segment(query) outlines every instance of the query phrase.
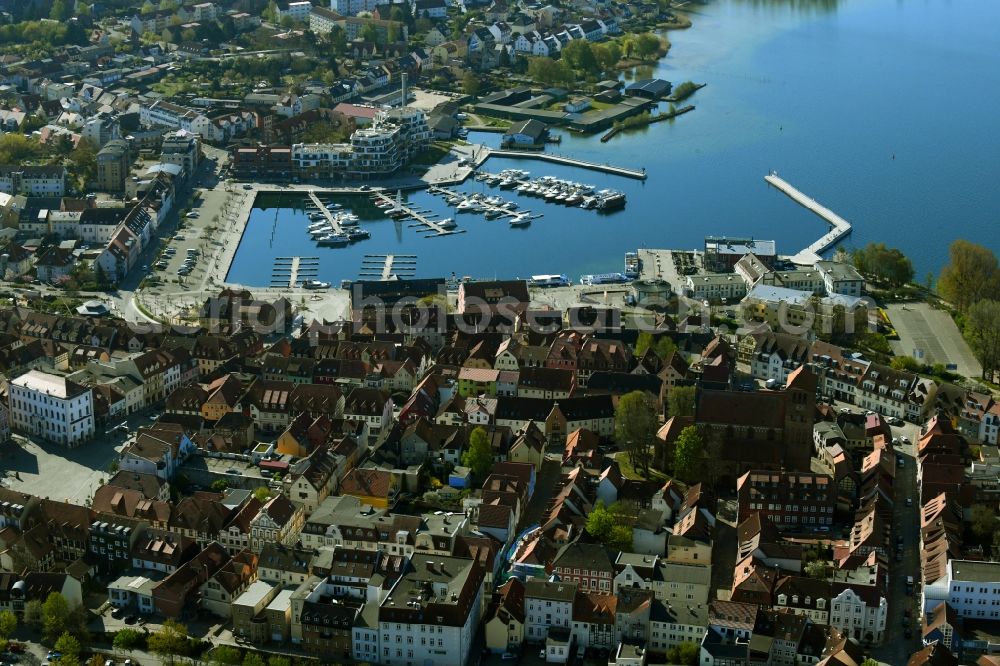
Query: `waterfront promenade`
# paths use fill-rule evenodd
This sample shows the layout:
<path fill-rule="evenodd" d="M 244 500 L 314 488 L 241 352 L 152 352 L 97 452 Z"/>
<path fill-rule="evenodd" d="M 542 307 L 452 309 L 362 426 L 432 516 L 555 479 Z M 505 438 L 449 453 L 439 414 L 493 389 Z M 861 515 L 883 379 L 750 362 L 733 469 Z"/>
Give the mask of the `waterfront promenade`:
<path fill-rule="evenodd" d="M 811 265 L 821 260 L 821 253 L 832 247 L 850 233 L 852 229 L 852 225 L 834 212 L 806 195 L 773 172 L 764 177 L 766 182 L 785 194 L 794 201 L 828 222 L 834 228 L 791 258 L 794 263 L 801 265 Z"/>

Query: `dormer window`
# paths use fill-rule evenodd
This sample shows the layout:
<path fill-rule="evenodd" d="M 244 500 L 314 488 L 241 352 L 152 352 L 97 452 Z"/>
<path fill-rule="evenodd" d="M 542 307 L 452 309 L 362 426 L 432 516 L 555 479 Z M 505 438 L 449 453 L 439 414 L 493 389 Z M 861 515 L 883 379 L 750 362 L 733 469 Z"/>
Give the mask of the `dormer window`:
<path fill-rule="evenodd" d="M 787 596 L 784 594 L 779 594 L 778 597 L 778 604 L 783 606 L 788 604 L 787 603 Z"/>

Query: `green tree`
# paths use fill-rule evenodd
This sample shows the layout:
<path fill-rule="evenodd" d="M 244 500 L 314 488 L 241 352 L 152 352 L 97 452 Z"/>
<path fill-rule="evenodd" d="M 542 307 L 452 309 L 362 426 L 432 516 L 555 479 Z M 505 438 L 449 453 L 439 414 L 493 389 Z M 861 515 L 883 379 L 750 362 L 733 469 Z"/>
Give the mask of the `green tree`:
<path fill-rule="evenodd" d="M 267 666 L 291 666 L 291 662 L 288 658 L 278 655 L 272 655 L 268 657 Z"/>
<path fill-rule="evenodd" d="M 671 417 L 676 416 L 694 416 L 696 405 L 696 387 L 692 386 L 676 386 L 671 388 L 668 397 L 668 412 Z"/>
<path fill-rule="evenodd" d="M 363 27 L 360 34 L 363 41 L 379 44 L 382 40 L 379 37 L 379 32 L 373 23 L 367 22 Z"/>
<path fill-rule="evenodd" d="M 960 311 L 965 312 L 974 304 L 983 299 L 995 296 L 1000 289 L 1000 268 L 996 255 L 986 247 L 961 239 L 952 242 L 949 251 L 949 263 L 943 268 L 936 288 L 942 298 L 956 306 Z"/>
<path fill-rule="evenodd" d="M 153 13 L 156 9 L 155 5 L 149 0 L 145 0 L 140 8 L 140 14 L 147 15 Z"/>
<path fill-rule="evenodd" d="M 41 601 L 37 599 L 29 600 L 25 605 L 24 614 L 24 621 L 26 625 L 37 631 L 43 627 L 43 605 Z"/>
<path fill-rule="evenodd" d="M 695 482 L 701 479 L 705 454 L 704 441 L 696 426 L 692 425 L 684 428 L 679 435 L 675 443 L 674 464 L 674 475 L 681 480 L 687 482 Z"/>
<path fill-rule="evenodd" d="M 160 656 L 162 661 L 169 665 L 174 664 L 176 658 L 186 656 L 189 652 L 189 645 L 186 626 L 168 618 L 160 630 L 148 636 L 147 645 L 150 651 Z"/>
<path fill-rule="evenodd" d="M 654 353 L 663 360 L 668 360 L 671 355 L 677 350 L 676 344 L 670 336 L 664 334 L 654 337 L 649 331 L 641 331 L 637 338 L 635 348 L 637 356 L 643 356 L 648 349 L 652 347 Z"/>
<path fill-rule="evenodd" d="M 891 359 L 890 365 L 893 369 L 915 373 L 920 372 L 923 368 L 923 364 L 912 357 L 908 356 L 896 356 Z"/>
<path fill-rule="evenodd" d="M 562 60 L 553 60 L 552 58 L 544 57 L 533 57 L 529 59 L 527 72 L 529 77 L 538 82 L 546 85 L 565 84 L 571 84 L 576 80 L 570 67 Z"/>
<path fill-rule="evenodd" d="M 143 634 L 137 630 L 129 628 L 124 628 L 115 634 L 112 645 L 114 649 L 124 651 L 130 651 L 140 647 L 143 642 Z"/>
<path fill-rule="evenodd" d="M 60 637 L 67 629 L 69 616 L 70 615 L 67 601 L 63 595 L 57 592 L 52 592 L 47 597 L 42 609 L 43 629 L 43 635 L 49 640 L 54 641 Z"/>
<path fill-rule="evenodd" d="M 650 447 L 658 425 L 655 402 L 648 393 L 641 391 L 634 391 L 621 397 L 615 411 L 615 440 L 628 456 L 633 468 L 640 470 L 646 478 L 649 474 Z"/>
<path fill-rule="evenodd" d="M 561 51 L 561 56 L 573 69 L 586 74 L 596 73 L 600 70 L 600 66 L 589 41 L 581 39 L 569 42 Z"/>
<path fill-rule="evenodd" d="M 270 491 L 268 487 L 263 486 L 258 488 L 254 491 L 253 495 L 256 500 L 262 504 L 267 502 L 270 498 Z"/>
<path fill-rule="evenodd" d="M 621 508 L 617 503 L 607 508 L 602 500 L 598 500 L 587 517 L 585 529 L 590 535 L 603 544 L 615 550 L 629 552 L 632 547 L 632 520 Z"/>
<path fill-rule="evenodd" d="M 61 22 L 67 20 L 72 13 L 72 9 L 65 0 L 54 0 L 50 10 L 50 17 L 52 20 Z"/>
<path fill-rule="evenodd" d="M 265 661 L 264 657 L 257 653 L 253 652 L 247 652 L 243 659 L 242 666 L 267 666 L 267 662 Z"/>
<path fill-rule="evenodd" d="M 267 22 L 274 24 L 278 23 L 279 17 L 278 7 L 275 0 L 270 0 L 262 13 L 262 19 Z"/>
<path fill-rule="evenodd" d="M 309 125 L 302 135 L 302 142 L 307 143 L 338 143 L 346 141 L 349 137 L 349 133 L 347 123 L 336 125 L 332 122 L 328 121 L 321 121 Z"/>
<path fill-rule="evenodd" d="M 988 546 L 992 544 L 994 536 L 998 528 L 997 518 L 994 512 L 990 507 L 981 504 L 977 504 L 972 506 L 970 514 L 970 529 L 972 533 L 981 544 Z"/>
<path fill-rule="evenodd" d="M 912 263 L 899 249 L 886 247 L 884 243 L 869 243 L 866 247 L 855 250 L 852 254 L 852 260 L 856 268 L 862 273 L 871 277 L 877 282 L 885 284 L 890 287 L 900 287 L 912 281 L 914 274 Z"/>
<path fill-rule="evenodd" d="M 621 49 L 617 42 L 612 41 L 604 44 L 600 44 L 594 45 L 593 50 L 599 66 L 602 71 L 609 71 L 614 69 L 621 58 Z"/>
<path fill-rule="evenodd" d="M 481 87 L 481 83 L 479 78 L 473 71 L 466 71 L 463 76 L 462 81 L 463 92 L 466 94 L 474 97 L 479 94 Z"/>
<path fill-rule="evenodd" d="M 12 612 L 8 610 L 0 612 L 0 639 L 7 639 L 14 634 L 17 629 L 18 623 L 17 616 Z"/>
<path fill-rule="evenodd" d="M 211 484 L 210 489 L 214 492 L 221 492 L 225 491 L 228 487 L 228 482 L 223 479 L 218 479 Z"/>
<path fill-rule="evenodd" d="M 211 663 L 223 666 L 234 666 L 240 664 L 243 656 L 241 650 L 231 646 L 221 645 L 214 648 L 211 652 Z"/>
<path fill-rule="evenodd" d="M 688 666 L 697 666 L 700 655 L 700 648 L 698 644 L 690 641 L 686 641 L 670 648 L 667 652 L 667 663 Z"/>
<path fill-rule="evenodd" d="M 492 450 L 486 430 L 481 426 L 474 429 L 469 436 L 469 444 L 461 459 L 463 465 L 470 468 L 477 479 L 483 479 L 493 464 Z"/>
<path fill-rule="evenodd" d="M 641 59 L 645 60 L 658 53 L 661 47 L 661 43 L 660 39 L 651 33 L 642 33 L 634 37 L 634 50 L 636 55 Z"/>
<path fill-rule="evenodd" d="M 661 335 L 655 344 L 654 351 L 658 357 L 665 361 L 667 361 L 677 350 L 676 344 L 672 338 L 666 335 Z"/>
<path fill-rule="evenodd" d="M 973 304 L 969 309 L 966 321 L 965 332 L 972 350 L 982 367 L 982 378 L 993 378 L 993 373 L 1000 368 L 1000 301 L 989 299 L 984 299 Z"/>
<path fill-rule="evenodd" d="M 861 666 L 880 666 L 880 662 L 873 658 L 869 657 L 862 662 Z"/>
<path fill-rule="evenodd" d="M 343 55 L 346 49 L 347 43 L 346 33 L 343 27 L 339 25 L 334 25 L 327 38 L 335 55 Z"/>
<path fill-rule="evenodd" d="M 68 657 L 78 659 L 80 655 L 81 648 L 80 643 L 74 636 L 67 632 L 63 632 L 55 642 L 54 649 L 62 654 L 64 658 Z"/>

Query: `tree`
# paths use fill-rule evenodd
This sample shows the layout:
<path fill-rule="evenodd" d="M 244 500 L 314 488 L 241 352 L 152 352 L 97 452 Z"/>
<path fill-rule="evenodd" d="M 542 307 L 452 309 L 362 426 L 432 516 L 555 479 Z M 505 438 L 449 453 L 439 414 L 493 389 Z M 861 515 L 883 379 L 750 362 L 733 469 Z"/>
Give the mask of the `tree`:
<path fill-rule="evenodd" d="M 639 333 L 636 343 L 636 355 L 641 356 L 651 347 L 656 355 L 666 361 L 677 349 L 676 344 L 672 338 L 664 334 L 655 337 L 647 331 L 644 331 Z"/>
<path fill-rule="evenodd" d="M 580 39 L 569 42 L 561 51 L 561 56 L 573 69 L 586 74 L 595 73 L 600 70 L 600 66 L 589 41 Z"/>
<path fill-rule="evenodd" d="M 228 487 L 228 482 L 223 479 L 218 479 L 211 484 L 210 489 L 214 492 L 220 492 L 225 491 Z"/>
<path fill-rule="evenodd" d="M 363 27 L 360 34 L 363 41 L 374 43 L 381 43 L 382 40 L 379 39 L 379 34 L 377 29 L 373 23 L 367 22 Z"/>
<path fill-rule="evenodd" d="M 64 658 L 68 657 L 78 659 L 80 654 L 81 649 L 80 642 L 74 636 L 67 632 L 63 632 L 55 643 L 54 649 L 62 654 Z"/>
<path fill-rule="evenodd" d="M 606 71 L 613 70 L 621 58 L 621 49 L 617 42 L 612 41 L 604 44 L 598 44 L 593 47 L 594 53 L 601 70 Z"/>
<path fill-rule="evenodd" d="M 65 0 L 55 0 L 50 10 L 50 17 L 52 20 L 61 22 L 67 20 L 72 14 L 72 9 Z"/>
<path fill-rule="evenodd" d="M 263 486 L 258 488 L 254 491 L 253 495 L 256 500 L 262 504 L 266 503 L 270 498 L 270 491 L 268 487 Z"/>
<path fill-rule="evenodd" d="M 615 550 L 629 552 L 632 547 L 632 534 L 631 519 L 621 510 L 621 506 L 616 503 L 610 507 L 606 507 L 603 501 L 599 500 L 588 515 L 585 527 L 586 532 L 603 544 Z"/>
<path fill-rule="evenodd" d="M 990 507 L 983 505 L 977 504 L 972 506 L 970 516 L 970 528 L 973 535 L 978 539 L 980 543 L 987 546 L 992 545 L 993 540 L 998 528 L 998 524 L 997 519 L 993 511 Z"/>
<path fill-rule="evenodd" d="M 806 564 L 804 568 L 804 571 L 808 577 L 823 580 L 827 578 L 830 566 L 826 561 L 817 559 Z"/>
<path fill-rule="evenodd" d="M 0 612 L 0 638 L 5 640 L 14 634 L 17 629 L 18 623 L 17 616 L 12 612 L 8 610 Z"/>
<path fill-rule="evenodd" d="M 42 615 L 43 635 L 49 640 L 55 641 L 58 638 L 67 630 L 68 624 L 69 614 L 68 602 L 59 592 L 52 592 L 47 597 L 42 609 Z"/>
<path fill-rule="evenodd" d="M 971 349 L 982 366 L 982 378 L 992 378 L 994 371 L 1000 369 L 1000 301 L 989 299 L 977 301 L 969 308 L 965 331 Z"/>
<path fill-rule="evenodd" d="M 884 243 L 870 243 L 863 248 L 854 250 L 851 256 L 854 266 L 862 273 L 871 277 L 877 282 L 885 284 L 890 287 L 897 287 L 902 286 L 913 280 L 914 272 L 911 261 L 898 249 L 886 247 Z"/>
<path fill-rule="evenodd" d="M 667 661 L 671 664 L 679 664 L 687 666 L 697 666 L 700 655 L 700 646 L 692 641 L 687 641 L 670 648 L 667 652 Z"/>
<path fill-rule="evenodd" d="M 470 468 L 477 479 L 483 479 L 493 463 L 492 448 L 490 444 L 486 430 L 481 426 L 474 429 L 469 436 L 469 446 L 462 456 L 461 460 L 463 465 Z"/>
<path fill-rule="evenodd" d="M 262 13 L 262 19 L 265 21 L 273 24 L 278 22 L 279 18 L 278 6 L 274 0 L 270 0 Z"/>
<path fill-rule="evenodd" d="M 648 393 L 641 391 L 634 391 L 621 397 L 615 412 L 615 439 L 621 449 L 626 452 L 633 467 L 641 470 L 644 476 L 648 478 L 649 472 L 649 449 L 658 425 L 655 402 Z"/>
<path fill-rule="evenodd" d="M 676 416 L 694 416 L 696 405 L 696 388 L 693 386 L 676 386 L 671 388 L 668 397 L 668 412 L 671 417 Z"/>
<path fill-rule="evenodd" d="M 155 5 L 149 0 L 145 0 L 141 6 L 140 11 L 141 14 L 146 15 L 153 13 L 156 9 Z"/>
<path fill-rule="evenodd" d="M 332 49 L 336 55 L 343 55 L 346 48 L 347 42 L 346 33 L 343 27 L 339 25 L 334 25 L 328 35 L 328 39 Z"/>
<path fill-rule="evenodd" d="M 939 295 L 957 307 L 960 311 L 965 312 L 976 302 L 995 295 L 1000 289 L 1000 269 L 996 255 L 986 247 L 960 239 L 951 244 L 949 252 L 950 261 L 942 270 L 937 286 Z"/>
<path fill-rule="evenodd" d="M 544 57 L 533 57 L 529 59 L 527 72 L 529 77 L 538 82 L 546 85 L 563 84 L 571 84 L 575 81 L 575 77 L 570 67 L 562 60 L 556 61 L 551 58 L 542 56 Z"/>
<path fill-rule="evenodd" d="M 701 478 L 704 456 L 704 441 L 696 426 L 691 425 L 684 428 L 679 435 L 675 443 L 674 464 L 674 475 L 681 480 L 687 482 L 695 482 Z"/>
<path fill-rule="evenodd" d="M 463 76 L 462 82 L 463 92 L 468 95 L 473 96 L 478 95 L 481 88 L 481 83 L 479 78 L 473 71 L 466 71 Z"/>
<path fill-rule="evenodd" d="M 268 657 L 268 666 L 291 666 L 291 662 L 288 658 L 278 655 L 272 655 Z"/>
<path fill-rule="evenodd" d="M 124 628 L 115 634 L 112 645 L 115 650 L 130 651 L 142 646 L 143 634 L 134 629 L 128 628 Z"/>
<path fill-rule="evenodd" d="M 25 605 L 24 616 L 24 623 L 35 630 L 40 630 L 43 625 L 43 605 L 41 601 L 37 599 L 29 600 Z"/>
<path fill-rule="evenodd" d="M 862 662 L 861 666 L 880 666 L 880 662 L 873 658 L 869 657 Z"/>
<path fill-rule="evenodd" d="M 267 666 L 267 662 L 265 660 L 260 654 L 253 652 L 247 652 L 242 662 L 242 666 Z"/>
<path fill-rule="evenodd" d="M 242 652 L 237 648 L 225 645 L 221 645 L 214 648 L 211 652 L 211 663 L 227 666 L 234 666 L 240 664 L 242 660 Z"/>
<path fill-rule="evenodd" d="M 890 365 L 893 369 L 915 373 L 919 372 L 923 369 L 923 365 L 918 361 L 912 357 L 908 356 L 896 356 L 891 359 Z"/>
<path fill-rule="evenodd" d="M 147 642 L 148 649 L 161 657 L 165 664 L 173 664 L 175 659 L 187 655 L 189 651 L 189 646 L 186 626 L 168 618 L 159 631 L 149 635 Z"/>
<path fill-rule="evenodd" d="M 639 58 L 644 60 L 659 52 L 661 45 L 660 39 L 651 33 L 642 33 L 634 37 L 634 51 Z"/>

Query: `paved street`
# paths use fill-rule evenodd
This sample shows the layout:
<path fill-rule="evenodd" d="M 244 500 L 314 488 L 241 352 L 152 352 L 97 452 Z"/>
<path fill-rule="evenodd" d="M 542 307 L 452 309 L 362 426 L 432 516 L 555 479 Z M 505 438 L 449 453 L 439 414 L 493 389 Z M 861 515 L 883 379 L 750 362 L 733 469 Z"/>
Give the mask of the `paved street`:
<path fill-rule="evenodd" d="M 982 373 L 982 368 L 963 338 L 957 326 L 946 311 L 936 309 L 925 303 L 889 304 L 885 309 L 898 333 L 900 340 L 891 342 L 894 354 L 912 356 L 917 348 L 924 353 L 923 361 L 929 364 L 956 364 L 958 373 L 973 379 L 980 377 Z"/>

